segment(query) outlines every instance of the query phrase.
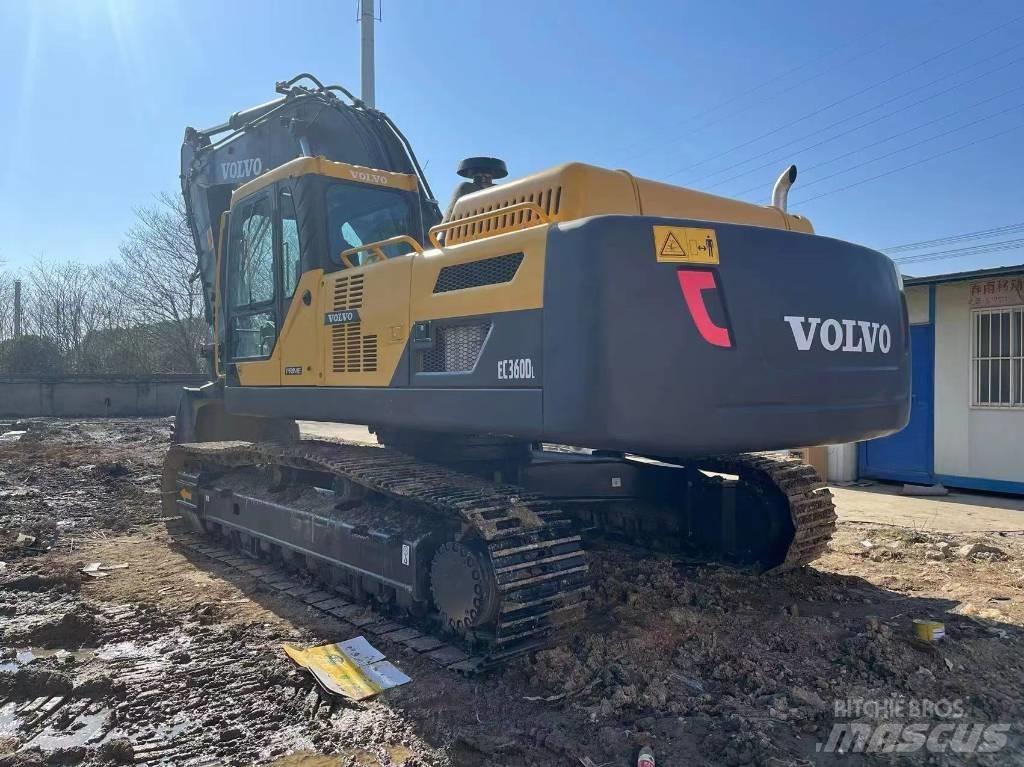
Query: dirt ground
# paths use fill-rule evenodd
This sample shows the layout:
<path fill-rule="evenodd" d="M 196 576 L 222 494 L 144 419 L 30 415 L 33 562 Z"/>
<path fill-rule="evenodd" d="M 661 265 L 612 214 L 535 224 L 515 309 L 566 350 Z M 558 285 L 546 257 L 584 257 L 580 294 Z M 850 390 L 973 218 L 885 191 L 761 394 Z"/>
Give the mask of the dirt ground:
<path fill-rule="evenodd" d="M 554 647 L 482 677 L 463 678 L 396 644 L 373 641 L 413 681 L 361 704 L 322 694 L 282 653 L 281 643 L 318 644 L 357 636 L 359 631 L 218 563 L 176 547 L 160 515 L 158 474 L 172 424 L 168 420 L 38 421 L 0 425 L 0 431 L 25 431 L 0 441 L 0 765 L 70 764 L 285 765 L 296 767 L 419 765 L 633 765 L 638 746 L 652 745 L 659 765 L 1024 765 L 1024 536 L 937 525 L 938 514 L 957 515 L 964 497 L 953 497 L 921 522 L 893 495 L 868 498 L 871 515 L 842 513 L 858 496 L 839 491 L 841 522 L 829 553 L 808 569 L 775 577 L 688 566 L 621 546 L 599 545 L 592 554 L 594 593 L 587 619 Z M 890 749 L 888 753 L 841 753 L 827 745 L 836 723 L 884 721 L 970 728 L 1008 724 L 1002 741 L 937 738 L 940 748 Z M 913 638 L 913 619 L 936 619 L 945 623 L 946 638 L 930 644 Z M 78 571 L 91 562 L 127 566 L 95 579 Z M 883 524 L 886 501 L 899 523 Z"/>

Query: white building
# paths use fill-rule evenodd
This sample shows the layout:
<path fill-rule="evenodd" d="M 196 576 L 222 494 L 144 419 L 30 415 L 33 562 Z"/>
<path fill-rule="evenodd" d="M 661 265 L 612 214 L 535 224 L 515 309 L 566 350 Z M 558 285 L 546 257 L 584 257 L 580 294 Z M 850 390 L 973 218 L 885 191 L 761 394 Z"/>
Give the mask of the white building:
<path fill-rule="evenodd" d="M 859 476 L 918 483 L 938 482 L 953 487 L 1024 494 L 1024 288 L 1024 265 L 925 277 L 905 279 L 911 333 L 913 393 L 910 423 L 904 430 L 892 436 L 859 444 L 858 464 Z"/>

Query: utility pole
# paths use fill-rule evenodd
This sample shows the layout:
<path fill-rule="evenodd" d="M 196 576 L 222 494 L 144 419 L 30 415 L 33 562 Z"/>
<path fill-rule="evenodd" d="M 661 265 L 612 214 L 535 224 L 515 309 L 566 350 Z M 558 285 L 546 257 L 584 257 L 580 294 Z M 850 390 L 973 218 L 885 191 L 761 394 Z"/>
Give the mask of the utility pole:
<path fill-rule="evenodd" d="M 21 336 L 22 332 L 22 284 L 21 280 L 15 280 L 14 285 L 14 337 L 17 338 Z"/>
<path fill-rule="evenodd" d="M 367 107 L 375 108 L 374 38 L 375 0 L 360 0 L 361 54 L 361 98 Z"/>

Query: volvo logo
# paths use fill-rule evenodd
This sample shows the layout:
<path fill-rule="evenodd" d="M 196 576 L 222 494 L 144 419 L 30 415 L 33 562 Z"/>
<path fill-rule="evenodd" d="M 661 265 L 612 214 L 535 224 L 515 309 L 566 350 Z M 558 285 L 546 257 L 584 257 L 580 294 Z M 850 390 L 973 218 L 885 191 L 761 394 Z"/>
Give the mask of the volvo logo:
<path fill-rule="evenodd" d="M 262 171 L 262 161 L 259 157 L 247 159 L 220 163 L 221 175 L 223 179 L 230 180 L 237 180 L 259 175 Z"/>
<path fill-rule="evenodd" d="M 826 351 L 857 352 L 873 353 L 877 349 L 884 354 L 889 352 L 891 347 L 891 331 L 887 324 L 862 320 L 840 319 L 797 316 L 784 316 L 783 320 L 789 324 L 798 351 L 809 351 L 814 347 L 816 340 Z"/>
<path fill-rule="evenodd" d="M 357 181 L 382 185 L 389 185 L 389 179 L 384 175 L 366 172 L 353 169 L 349 171 L 352 178 Z"/>

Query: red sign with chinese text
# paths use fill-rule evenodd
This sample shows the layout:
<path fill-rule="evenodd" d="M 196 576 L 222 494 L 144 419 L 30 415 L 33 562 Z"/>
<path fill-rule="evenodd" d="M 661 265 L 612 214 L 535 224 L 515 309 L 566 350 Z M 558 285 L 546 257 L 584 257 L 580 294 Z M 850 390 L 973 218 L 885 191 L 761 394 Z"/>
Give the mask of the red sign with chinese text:
<path fill-rule="evenodd" d="M 999 277 L 971 282 L 969 293 L 969 304 L 971 308 L 999 307 L 1024 304 L 1024 275 Z"/>

